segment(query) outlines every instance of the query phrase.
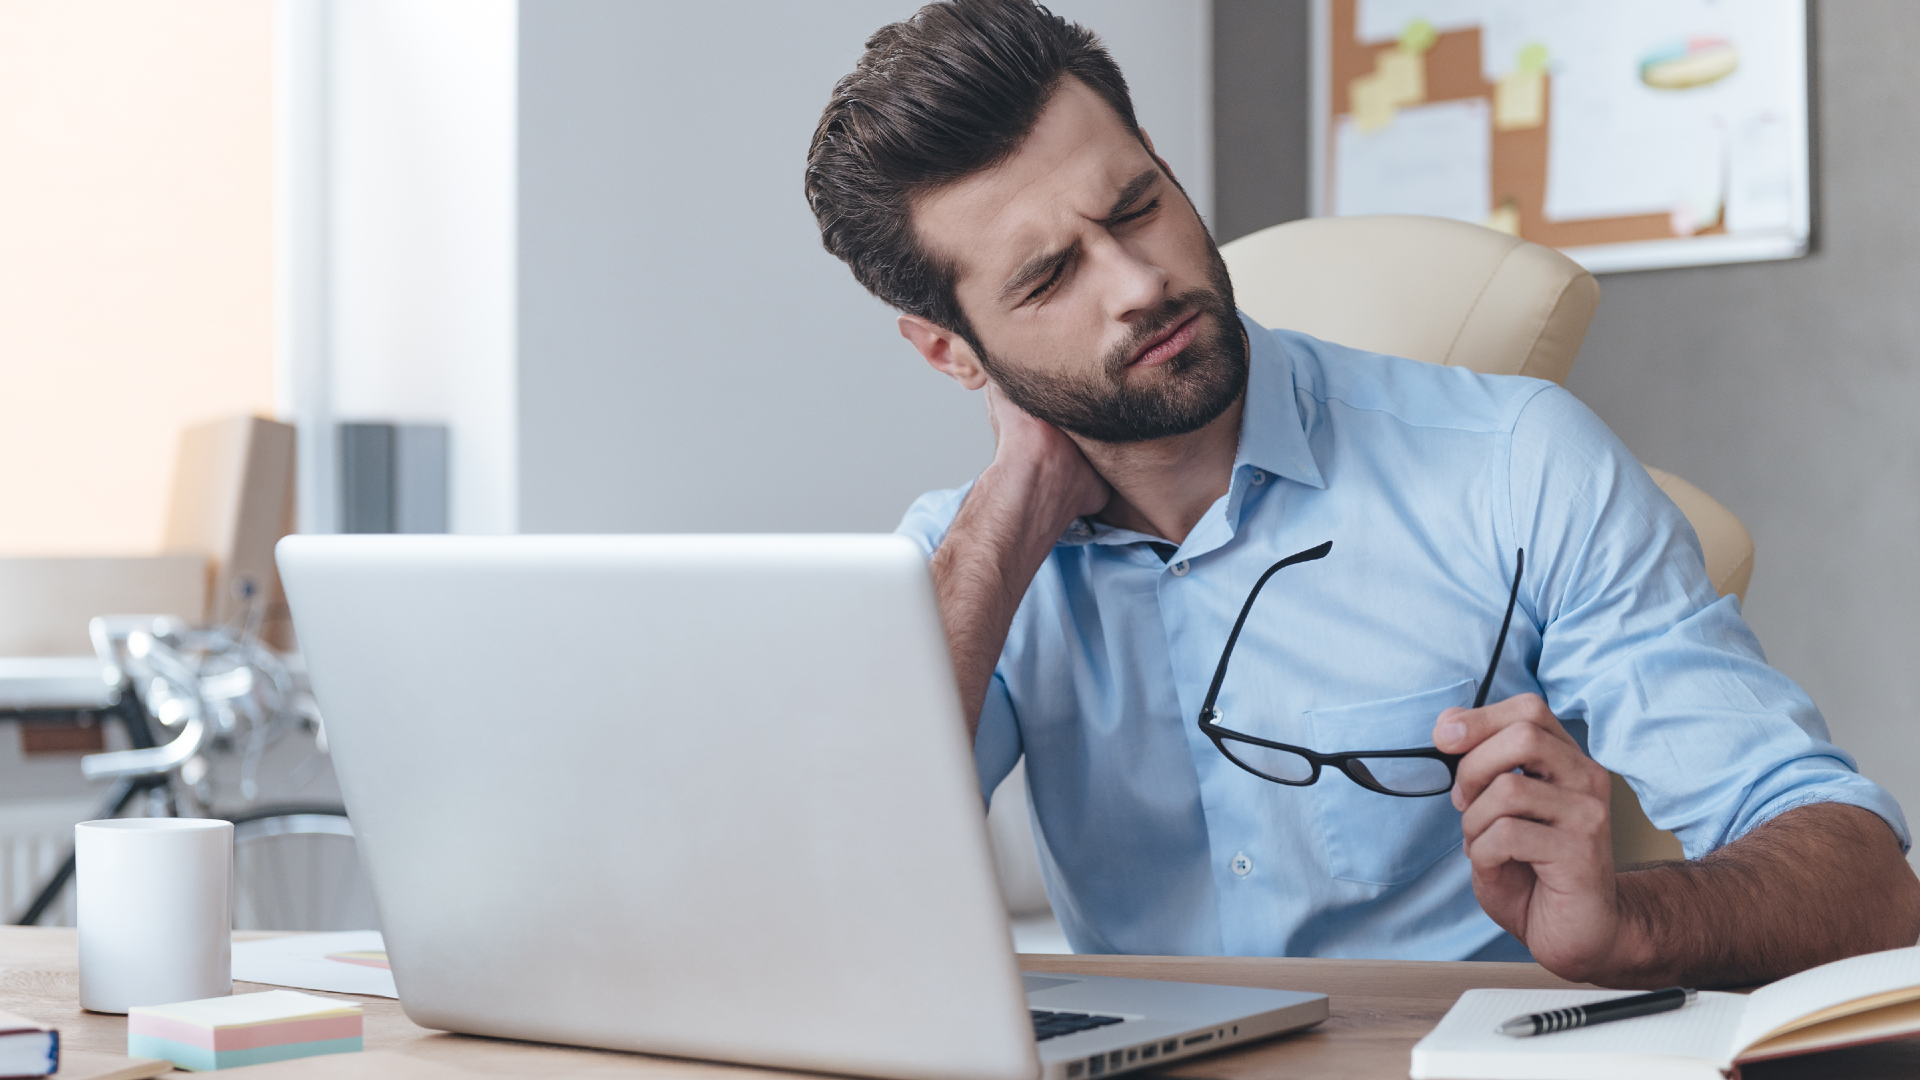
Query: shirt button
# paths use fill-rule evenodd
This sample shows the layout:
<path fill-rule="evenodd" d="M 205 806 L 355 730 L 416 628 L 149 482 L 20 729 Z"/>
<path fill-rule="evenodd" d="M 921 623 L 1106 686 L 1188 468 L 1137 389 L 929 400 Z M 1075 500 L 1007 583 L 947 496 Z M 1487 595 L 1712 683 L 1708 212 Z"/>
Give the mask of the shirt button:
<path fill-rule="evenodd" d="M 1251 472 L 1250 479 L 1251 483 L 1255 485 L 1261 485 L 1266 482 L 1267 476 L 1264 471 L 1256 469 Z"/>
<path fill-rule="evenodd" d="M 1182 560 L 1172 564 L 1170 567 L 1171 572 L 1176 576 L 1183 577 L 1189 572 L 1190 566 L 1188 560 Z"/>
<path fill-rule="evenodd" d="M 1236 854 L 1230 862 L 1230 867 L 1235 874 L 1243 877 L 1249 874 L 1253 868 L 1253 864 L 1249 856 L 1242 852 Z"/>
<path fill-rule="evenodd" d="M 1076 519 L 1071 526 L 1070 530 L 1073 535 L 1082 537 L 1091 535 L 1092 530 L 1083 519 Z"/>

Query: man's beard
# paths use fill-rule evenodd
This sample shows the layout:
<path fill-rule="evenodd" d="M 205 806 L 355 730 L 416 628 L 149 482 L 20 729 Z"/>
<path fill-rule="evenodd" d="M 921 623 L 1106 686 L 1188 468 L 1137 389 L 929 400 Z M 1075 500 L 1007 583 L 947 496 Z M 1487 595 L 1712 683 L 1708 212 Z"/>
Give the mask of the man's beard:
<path fill-rule="evenodd" d="M 1226 265 L 1209 239 L 1211 262 L 1210 285 L 1173 297 L 1139 321 L 1131 335 L 1103 358 L 1100 372 L 1089 377 L 1046 374 L 999 362 L 974 343 L 984 369 L 1010 400 L 1029 414 L 1067 432 L 1104 443 L 1133 443 L 1187 434 L 1215 420 L 1243 393 L 1248 373 L 1248 349 L 1235 309 Z M 1128 385 L 1129 365 L 1146 343 L 1196 312 L 1200 313 L 1197 336 L 1185 350 L 1158 365 L 1164 372 L 1153 388 Z"/>

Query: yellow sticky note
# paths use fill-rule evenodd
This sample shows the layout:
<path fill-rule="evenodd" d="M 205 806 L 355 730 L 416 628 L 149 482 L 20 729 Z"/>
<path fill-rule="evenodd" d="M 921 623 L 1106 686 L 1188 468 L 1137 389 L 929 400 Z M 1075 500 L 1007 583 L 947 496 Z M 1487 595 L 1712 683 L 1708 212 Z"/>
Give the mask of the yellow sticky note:
<path fill-rule="evenodd" d="M 1420 53 L 1407 51 L 1404 47 L 1382 51 L 1376 55 L 1375 74 L 1383 85 L 1391 103 L 1396 107 L 1420 103 L 1426 99 L 1424 56 Z"/>
<path fill-rule="evenodd" d="M 1395 105 L 1383 81 L 1376 73 L 1353 78 L 1349 85 L 1349 105 L 1356 124 L 1363 134 L 1383 129 L 1391 125 L 1395 114 Z"/>
<path fill-rule="evenodd" d="M 1521 227 L 1520 213 L 1516 202 L 1511 198 L 1507 198 L 1488 215 L 1484 223 L 1487 228 L 1516 236 L 1520 235 Z"/>
<path fill-rule="evenodd" d="M 1437 42 L 1437 31 L 1427 19 L 1417 18 L 1408 23 L 1398 40 L 1401 50 L 1417 55 L 1423 54 Z"/>
<path fill-rule="evenodd" d="M 1544 72 L 1520 70 L 1503 76 L 1495 85 L 1494 118 L 1494 130 L 1505 131 L 1537 128 L 1545 122 L 1545 77 Z"/>

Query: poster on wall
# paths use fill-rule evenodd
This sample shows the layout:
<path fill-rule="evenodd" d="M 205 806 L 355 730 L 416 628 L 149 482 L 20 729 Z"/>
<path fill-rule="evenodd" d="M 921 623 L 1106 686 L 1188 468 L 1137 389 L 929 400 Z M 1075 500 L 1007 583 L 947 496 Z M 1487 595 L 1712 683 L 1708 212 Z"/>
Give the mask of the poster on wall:
<path fill-rule="evenodd" d="M 1450 217 L 1491 227 L 1561 250 L 1595 273 L 1798 257 L 1809 250 L 1811 215 L 1806 4 L 1798 0 L 1315 0 L 1313 33 L 1311 197 L 1315 216 L 1403 213 Z"/>

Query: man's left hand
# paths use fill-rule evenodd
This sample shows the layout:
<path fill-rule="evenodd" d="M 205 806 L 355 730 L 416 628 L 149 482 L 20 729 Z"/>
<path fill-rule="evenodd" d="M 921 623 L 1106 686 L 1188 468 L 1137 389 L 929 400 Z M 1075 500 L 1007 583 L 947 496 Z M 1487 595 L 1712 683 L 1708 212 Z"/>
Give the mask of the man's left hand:
<path fill-rule="evenodd" d="M 1434 745 L 1447 753 L 1462 754 L 1451 798 L 1463 815 L 1462 826 L 1476 897 L 1489 916 L 1528 946 L 1537 961 L 1564 977 L 1581 980 L 1617 966 L 1631 935 L 1617 904 L 1610 827 L 1610 779 L 1605 769 L 1587 756 L 1539 697 L 1528 693 L 1477 709 L 1448 709 L 1440 714 L 1434 730 Z"/>

